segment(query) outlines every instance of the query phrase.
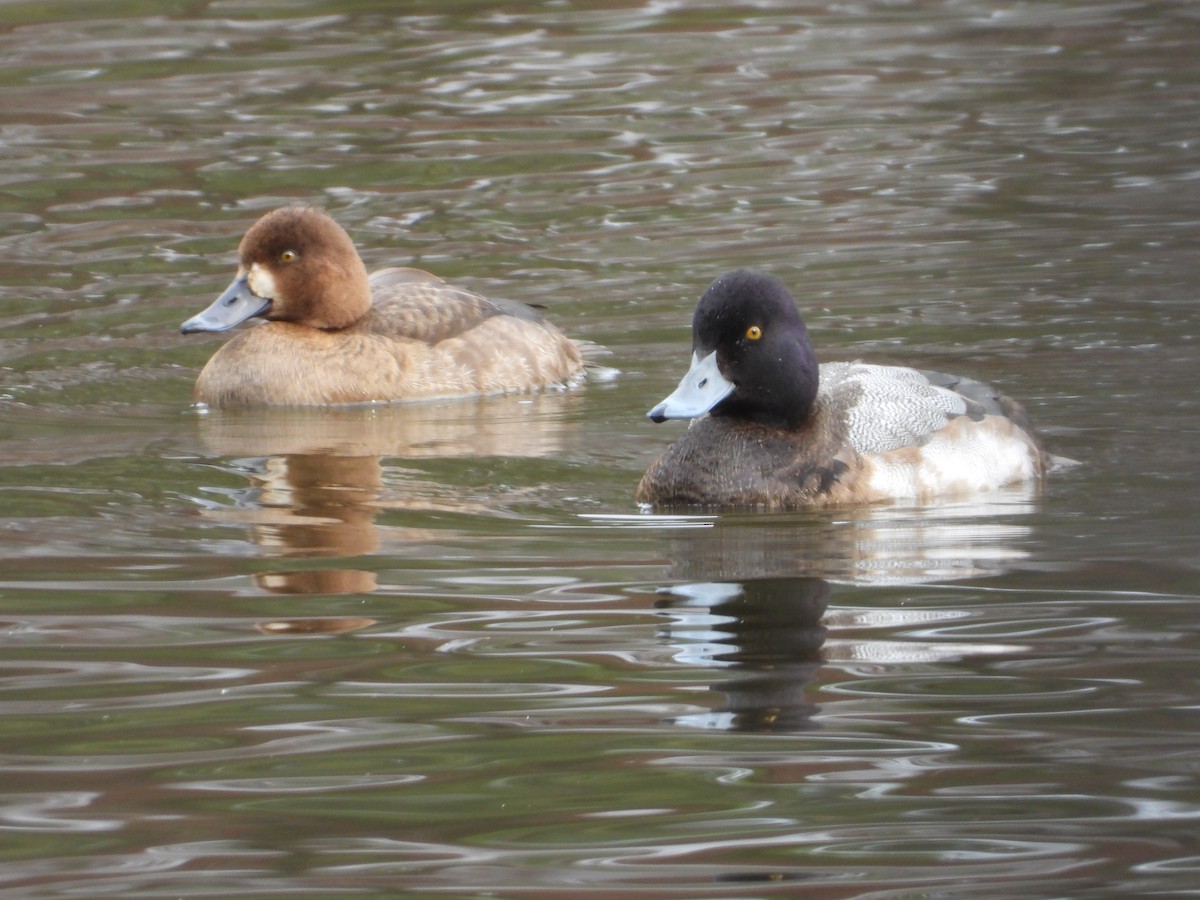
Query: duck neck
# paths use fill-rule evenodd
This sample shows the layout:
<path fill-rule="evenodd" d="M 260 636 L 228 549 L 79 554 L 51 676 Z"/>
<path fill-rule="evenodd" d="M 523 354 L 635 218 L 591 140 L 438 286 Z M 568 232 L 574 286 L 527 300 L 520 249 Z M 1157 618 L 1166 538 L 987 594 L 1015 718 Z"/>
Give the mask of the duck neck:
<path fill-rule="evenodd" d="M 364 317 L 370 309 L 372 301 L 370 284 L 366 269 L 360 258 L 354 253 L 352 264 L 348 262 L 336 271 L 328 273 L 330 284 L 337 285 L 336 292 L 339 301 L 335 304 L 326 304 L 320 311 L 319 318 L 311 322 L 315 327 L 328 331 L 340 330 L 351 326 Z"/>

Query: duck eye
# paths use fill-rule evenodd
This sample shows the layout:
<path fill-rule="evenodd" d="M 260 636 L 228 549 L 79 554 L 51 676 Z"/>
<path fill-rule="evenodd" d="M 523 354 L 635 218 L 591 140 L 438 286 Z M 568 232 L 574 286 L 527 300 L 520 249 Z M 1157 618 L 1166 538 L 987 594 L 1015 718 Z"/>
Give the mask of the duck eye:
<path fill-rule="evenodd" d="M 279 259 L 281 263 L 291 263 L 297 259 L 298 255 L 294 250 L 289 249 L 281 252 Z"/>
<path fill-rule="evenodd" d="M 762 336 L 762 329 L 757 325 L 752 325 L 746 331 L 745 336 L 752 341 L 758 341 Z"/>

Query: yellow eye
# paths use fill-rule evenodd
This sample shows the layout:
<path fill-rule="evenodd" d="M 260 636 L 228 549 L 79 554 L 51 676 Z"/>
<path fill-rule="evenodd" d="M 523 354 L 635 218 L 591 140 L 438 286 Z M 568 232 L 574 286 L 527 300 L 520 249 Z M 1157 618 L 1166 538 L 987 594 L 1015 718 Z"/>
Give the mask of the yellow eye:
<path fill-rule="evenodd" d="M 298 255 L 295 251 L 290 249 L 282 252 L 279 258 L 281 263 L 291 263 L 297 259 Z"/>
<path fill-rule="evenodd" d="M 756 341 L 760 339 L 762 335 L 762 329 L 756 325 L 752 325 L 746 331 L 745 336 L 752 341 Z"/>

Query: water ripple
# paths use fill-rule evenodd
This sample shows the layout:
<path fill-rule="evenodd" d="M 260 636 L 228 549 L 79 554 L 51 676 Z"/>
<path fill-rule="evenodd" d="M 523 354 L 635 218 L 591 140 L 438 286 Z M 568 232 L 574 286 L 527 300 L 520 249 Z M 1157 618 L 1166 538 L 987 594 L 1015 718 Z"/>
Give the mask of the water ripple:
<path fill-rule="evenodd" d="M 596 4 L 327 4 L 302 8 L 110 5 L 93 17 L 64 4 L 4 4 L 0 32 L 0 185 L 0 568 L 0 766 L 5 896 L 392 894 L 679 897 L 1145 896 L 1194 890 L 1197 753 L 1194 449 L 1195 292 L 1197 16 L 1187 4 L 796 4 L 781 0 Z M 715 273 L 742 264 L 776 271 L 796 291 L 823 358 L 869 358 L 977 375 L 1025 400 L 1053 451 L 1085 460 L 1036 491 L 1007 490 L 964 504 L 785 514 L 655 515 L 634 508 L 636 478 L 681 426 L 648 426 L 643 411 L 678 380 L 694 299 Z M 190 385 L 219 340 L 180 336 L 177 324 L 229 282 L 239 235 L 262 210 L 295 200 L 324 204 L 347 226 L 370 267 L 409 260 L 483 293 L 538 303 L 568 332 L 609 346 L 622 377 L 559 394 L 387 410 L 201 413 L 189 408 Z"/>

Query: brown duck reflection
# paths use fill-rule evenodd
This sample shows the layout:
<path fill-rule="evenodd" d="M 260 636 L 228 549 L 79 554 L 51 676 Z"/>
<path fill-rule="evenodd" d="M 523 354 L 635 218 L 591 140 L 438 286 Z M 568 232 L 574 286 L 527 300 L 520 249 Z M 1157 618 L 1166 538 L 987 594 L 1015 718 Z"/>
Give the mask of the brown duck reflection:
<path fill-rule="evenodd" d="M 828 604 L 829 586 L 823 579 L 808 577 L 748 579 L 740 583 L 722 582 L 687 584 L 664 589 L 664 598 L 655 605 L 672 619 L 663 634 L 666 639 L 680 642 L 677 660 L 728 669 L 738 675 L 711 687 L 725 697 L 717 707 L 701 715 L 681 717 L 675 721 L 682 725 L 740 731 L 799 730 L 809 728 L 817 707 L 808 698 L 808 686 L 822 664 L 820 651 L 827 630 L 820 623 Z"/>
<path fill-rule="evenodd" d="M 378 550 L 379 540 L 375 525 L 382 479 L 382 467 L 378 456 L 348 457 L 325 454 L 289 454 L 263 459 L 260 470 L 248 476 L 256 491 L 250 494 L 257 508 L 219 511 L 220 518 L 245 522 L 250 526 L 252 537 L 266 556 L 295 559 L 363 556 Z M 373 591 L 376 585 L 374 573 L 366 570 L 316 568 L 255 574 L 254 579 L 259 586 L 276 593 L 345 593 Z"/>
<path fill-rule="evenodd" d="M 245 524 L 265 557 L 296 560 L 365 556 L 378 552 L 382 541 L 425 540 L 433 536 L 421 529 L 382 527 L 376 521 L 381 509 L 481 512 L 481 506 L 398 464 L 385 467 L 383 458 L 418 459 L 502 456 L 540 457 L 561 450 L 563 411 L 574 395 L 558 392 L 423 405 L 326 409 L 261 408 L 207 411 L 200 419 L 201 438 L 213 454 L 234 458 L 247 474 L 249 489 L 238 496 L 238 505 L 206 509 L 203 514 L 225 522 Z M 374 571 L 356 568 L 284 568 L 254 576 L 258 586 L 275 593 L 348 593 L 373 591 L 377 586 Z"/>

